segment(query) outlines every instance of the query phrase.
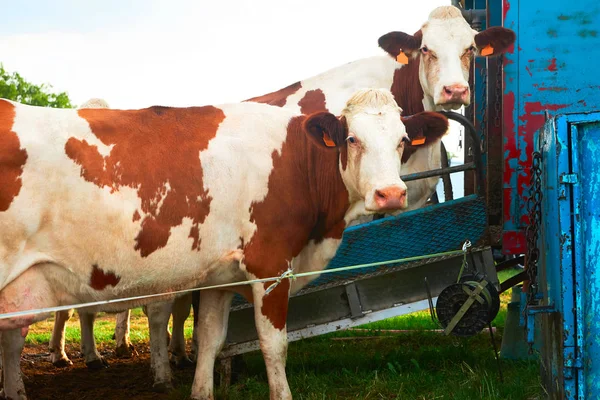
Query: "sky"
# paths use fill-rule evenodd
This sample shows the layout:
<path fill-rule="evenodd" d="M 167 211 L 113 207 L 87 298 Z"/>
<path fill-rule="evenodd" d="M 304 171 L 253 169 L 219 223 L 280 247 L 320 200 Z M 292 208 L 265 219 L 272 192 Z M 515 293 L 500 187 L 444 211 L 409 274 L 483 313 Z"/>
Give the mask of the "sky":
<path fill-rule="evenodd" d="M 74 104 L 78 105 L 93 97 L 104 98 L 112 108 L 141 108 L 153 105 L 183 106 L 230 103 L 271 92 L 338 66 L 361 58 L 385 54 L 376 44 L 381 35 L 395 30 L 415 33 L 435 7 L 450 4 L 450 0 L 379 0 L 375 1 L 337 0 L 224 0 L 218 1 L 184 0 L 24 0 L 3 5 L 0 29 L 0 61 L 9 72 L 17 71 L 29 82 L 51 84 L 54 91 L 66 91 Z M 445 139 L 449 151 L 457 152 L 457 133 Z"/>
<path fill-rule="evenodd" d="M 377 38 L 390 31 L 400 30 L 412 33 L 419 29 L 431 10 L 437 6 L 449 4 L 450 0 L 379 0 L 375 1 L 293 0 L 218 1 L 186 0 L 26 0 L 3 5 L 3 21 L 0 25 L 0 60 L 8 71 L 16 71 L 33 83 L 49 83 L 58 91 L 66 91 L 76 105 L 92 97 L 103 97 L 113 108 L 140 108 L 152 105 L 181 106 L 236 102 L 272 91 L 354 60 L 384 53 L 377 45 Z"/>

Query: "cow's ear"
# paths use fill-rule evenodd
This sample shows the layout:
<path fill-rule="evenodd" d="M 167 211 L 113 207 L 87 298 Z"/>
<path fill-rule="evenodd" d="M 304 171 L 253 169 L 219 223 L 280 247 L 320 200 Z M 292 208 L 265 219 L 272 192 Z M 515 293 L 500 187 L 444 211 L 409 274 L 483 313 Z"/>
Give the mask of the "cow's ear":
<path fill-rule="evenodd" d="M 422 35 L 420 30 L 414 36 L 403 32 L 390 32 L 380 37 L 378 41 L 379 46 L 394 58 L 400 62 L 404 62 L 398 56 L 402 57 L 401 52 L 408 58 L 413 56 L 420 50 Z"/>
<path fill-rule="evenodd" d="M 412 116 L 402 117 L 402 121 L 406 128 L 407 133 L 411 141 L 410 146 L 415 146 L 413 147 L 430 145 L 441 139 L 448 131 L 449 125 L 447 117 L 439 113 L 433 112 L 422 112 Z"/>
<path fill-rule="evenodd" d="M 324 147 L 334 148 L 343 145 L 347 136 L 347 126 L 344 116 L 340 120 L 334 115 L 328 112 L 318 112 L 306 117 L 303 126 L 309 137 L 317 144 Z"/>
<path fill-rule="evenodd" d="M 516 38 L 514 31 L 503 27 L 492 27 L 480 32 L 475 35 L 475 41 L 479 54 L 483 56 L 496 56 L 504 52 L 515 42 Z"/>

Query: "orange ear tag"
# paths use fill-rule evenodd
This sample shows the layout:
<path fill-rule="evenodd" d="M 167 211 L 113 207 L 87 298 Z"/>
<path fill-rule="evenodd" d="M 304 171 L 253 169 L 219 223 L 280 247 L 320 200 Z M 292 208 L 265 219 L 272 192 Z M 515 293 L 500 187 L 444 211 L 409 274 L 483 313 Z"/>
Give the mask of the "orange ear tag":
<path fill-rule="evenodd" d="M 486 45 L 481 51 L 481 56 L 487 56 L 493 54 L 494 50 L 492 46 L 490 45 Z"/>
<path fill-rule="evenodd" d="M 411 141 L 411 145 L 416 146 L 424 144 L 426 141 L 426 137 L 422 137 L 420 138 L 414 139 Z"/>
<path fill-rule="evenodd" d="M 327 147 L 336 147 L 335 143 L 333 141 L 327 132 L 323 131 L 323 141 Z"/>
<path fill-rule="evenodd" d="M 398 54 L 397 58 L 397 62 L 403 64 L 408 64 L 408 60 L 409 62 L 407 55 L 402 51 Z"/>

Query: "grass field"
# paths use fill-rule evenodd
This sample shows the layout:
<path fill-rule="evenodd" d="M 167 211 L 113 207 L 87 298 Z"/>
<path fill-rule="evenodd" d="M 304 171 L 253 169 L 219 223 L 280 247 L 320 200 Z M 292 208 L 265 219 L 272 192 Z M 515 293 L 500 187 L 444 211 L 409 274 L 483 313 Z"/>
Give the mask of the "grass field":
<path fill-rule="evenodd" d="M 489 336 L 482 334 L 466 339 L 446 336 L 426 331 L 438 328 L 431 320 L 428 312 L 424 311 L 361 326 L 368 331 L 344 331 L 289 344 L 287 371 L 289 383 L 296 399 L 396 399 L 419 400 L 448 399 L 544 399 L 539 379 L 539 363 L 535 362 L 501 360 L 504 380 L 500 379 Z M 234 384 L 226 391 L 218 392 L 218 398 L 237 399 L 268 399 L 267 377 L 261 353 L 253 352 L 242 356 L 240 361 L 244 367 Z M 101 315 L 95 325 L 96 341 L 109 347 L 113 346 L 114 316 Z M 132 312 L 131 338 L 134 344 L 148 343 L 147 319 L 139 308 Z M 48 342 L 53 323 L 49 320 L 32 326 L 26 342 L 33 344 L 43 344 Z M 510 291 L 501 296 L 502 308 L 494 323 L 497 328 L 496 340 L 499 348 L 506 316 L 506 305 L 510 299 Z M 78 321 L 75 316 L 68 324 L 66 342 L 78 343 L 80 338 Z M 171 399 L 184 399 L 189 395 L 191 382 L 182 382 L 170 396 Z M 192 325 L 191 316 L 186 323 L 186 338 L 191 339 Z M 415 332 L 390 334 L 384 330 L 407 330 Z M 502 281 L 512 273 L 508 271 L 501 274 Z"/>

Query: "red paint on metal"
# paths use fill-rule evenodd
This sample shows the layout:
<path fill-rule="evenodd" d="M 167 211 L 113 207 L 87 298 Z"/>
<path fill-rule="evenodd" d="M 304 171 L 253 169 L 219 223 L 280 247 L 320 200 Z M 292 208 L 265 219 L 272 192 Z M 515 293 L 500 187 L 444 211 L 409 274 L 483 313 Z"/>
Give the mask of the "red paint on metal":
<path fill-rule="evenodd" d="M 509 11 L 510 7 L 510 1 L 508 0 L 503 0 L 503 19 L 506 19 L 507 12 Z"/>
<path fill-rule="evenodd" d="M 541 91 L 549 91 L 558 92 L 567 91 L 568 89 L 569 88 L 559 87 L 539 87 L 538 90 Z"/>
<path fill-rule="evenodd" d="M 506 254 L 517 254 L 524 253 L 526 248 L 526 244 L 525 235 L 523 231 L 504 231 L 502 240 L 503 244 L 503 252 Z"/>
<path fill-rule="evenodd" d="M 530 71 L 529 66 L 526 66 L 525 68 L 527 72 L 528 72 L 530 76 L 533 76 L 531 70 Z"/>
<path fill-rule="evenodd" d="M 553 72 L 557 71 L 557 69 L 556 58 L 552 58 L 547 68 L 548 71 L 552 71 Z"/>

